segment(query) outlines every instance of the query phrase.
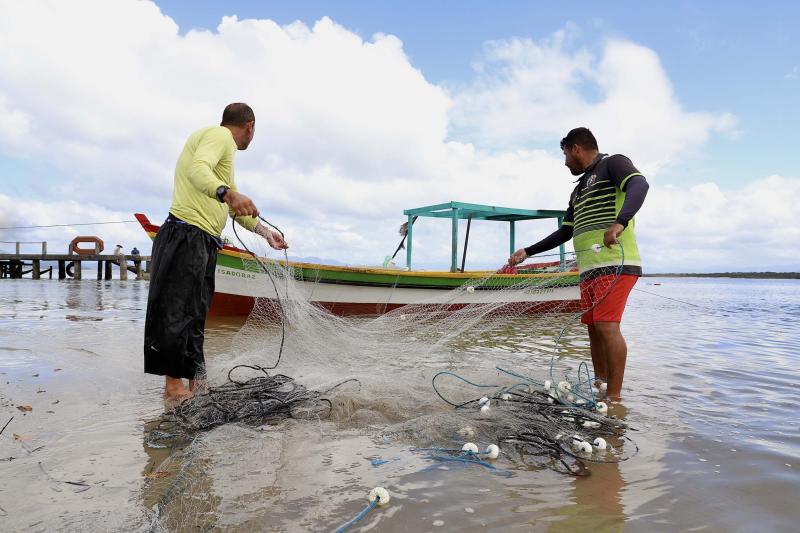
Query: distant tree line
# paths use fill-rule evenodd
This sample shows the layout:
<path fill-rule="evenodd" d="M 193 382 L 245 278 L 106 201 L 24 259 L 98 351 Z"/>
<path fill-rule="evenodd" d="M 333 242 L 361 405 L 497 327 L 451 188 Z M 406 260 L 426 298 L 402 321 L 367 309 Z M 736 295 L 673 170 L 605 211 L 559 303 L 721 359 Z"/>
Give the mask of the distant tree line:
<path fill-rule="evenodd" d="M 645 277 L 695 277 L 718 278 L 722 277 L 727 278 L 769 279 L 800 279 L 800 272 L 725 272 L 723 273 L 669 273 L 645 274 Z"/>

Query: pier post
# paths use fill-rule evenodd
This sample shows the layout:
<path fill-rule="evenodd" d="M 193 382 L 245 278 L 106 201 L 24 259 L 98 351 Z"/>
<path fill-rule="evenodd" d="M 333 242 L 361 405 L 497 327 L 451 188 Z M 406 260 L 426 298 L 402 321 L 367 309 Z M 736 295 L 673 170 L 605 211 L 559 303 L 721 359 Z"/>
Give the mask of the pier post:
<path fill-rule="evenodd" d="M 42 254 L 43 256 L 47 254 L 47 242 L 44 241 L 40 244 L 42 244 Z"/>
<path fill-rule="evenodd" d="M 9 271 L 11 279 L 22 279 L 22 268 L 23 264 L 22 261 L 14 259 L 9 262 Z"/>
<path fill-rule="evenodd" d="M 96 279 L 98 280 L 102 280 L 103 278 L 103 261 L 101 260 L 97 262 L 97 274 Z"/>
<path fill-rule="evenodd" d="M 128 276 L 127 263 L 125 255 L 121 255 L 117 256 L 118 258 L 120 270 L 120 280 L 127 280 Z"/>
<path fill-rule="evenodd" d="M 136 275 L 136 279 L 139 280 L 143 279 L 143 275 L 142 262 L 140 261 L 135 261 Z"/>
<path fill-rule="evenodd" d="M 16 242 L 16 255 L 20 255 L 21 248 L 21 244 L 20 242 Z"/>
<path fill-rule="evenodd" d="M 37 280 L 39 280 L 41 276 L 40 261 L 41 260 L 33 259 L 32 262 L 32 279 Z"/>
<path fill-rule="evenodd" d="M 58 280 L 62 280 L 66 278 L 66 274 L 65 261 L 63 260 L 59 260 L 58 263 Z"/>
<path fill-rule="evenodd" d="M 105 280 L 111 280 L 113 279 L 112 268 L 113 263 L 110 261 L 106 260 L 105 263 L 105 277 L 104 275 Z"/>
<path fill-rule="evenodd" d="M 76 259 L 74 262 L 74 274 L 73 278 L 76 280 L 81 280 L 82 278 L 82 261 Z"/>

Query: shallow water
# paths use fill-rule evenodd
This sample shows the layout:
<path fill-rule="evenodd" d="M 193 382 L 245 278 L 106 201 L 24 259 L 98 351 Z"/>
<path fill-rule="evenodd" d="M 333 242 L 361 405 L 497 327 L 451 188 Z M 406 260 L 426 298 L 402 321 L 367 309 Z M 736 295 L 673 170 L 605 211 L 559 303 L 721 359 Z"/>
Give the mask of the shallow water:
<path fill-rule="evenodd" d="M 335 529 L 363 510 L 367 491 L 380 484 L 392 492 L 390 504 L 371 513 L 352 530 L 407 531 L 676 531 L 797 531 L 800 518 L 800 418 L 797 413 L 800 352 L 800 281 L 644 278 L 633 293 L 622 327 L 630 346 L 623 405 L 614 411 L 639 431 L 629 433 L 641 449 L 638 455 L 617 465 L 590 464 L 591 476 L 575 478 L 522 463 L 514 454 L 503 454 L 495 464 L 510 477 L 471 465 L 432 469 L 426 456 L 410 452 L 414 439 L 391 437 L 393 430 L 424 427 L 426 417 L 447 414 L 449 408 L 423 387 L 416 412 L 403 415 L 395 407 L 351 399 L 347 416 L 321 422 L 285 421 L 256 428 L 230 424 L 203 434 L 183 453 L 153 446 L 153 422 L 163 411 L 160 379 L 142 374 L 141 344 L 147 282 L 124 282 L 1 280 L 0 288 L 0 427 L 14 417 L 0 437 L 0 531 L 148 531 L 154 523 L 153 508 L 168 495 L 159 524 L 170 530 L 306 531 Z M 489 357 L 499 350 L 524 354 L 549 342 L 530 335 L 530 319 L 516 319 L 488 335 L 466 342 L 464 357 Z M 243 321 L 214 319 L 207 324 L 206 354 L 209 367 L 227 368 L 235 357 L 230 346 Z M 568 334 L 568 356 L 575 365 L 589 356 L 580 327 Z M 521 358 L 517 368 L 536 373 L 540 361 Z M 429 375 L 432 369 L 414 360 L 397 362 Z M 16 405 L 31 405 L 31 412 L 18 411 Z M 390 461 L 373 467 L 375 457 Z"/>

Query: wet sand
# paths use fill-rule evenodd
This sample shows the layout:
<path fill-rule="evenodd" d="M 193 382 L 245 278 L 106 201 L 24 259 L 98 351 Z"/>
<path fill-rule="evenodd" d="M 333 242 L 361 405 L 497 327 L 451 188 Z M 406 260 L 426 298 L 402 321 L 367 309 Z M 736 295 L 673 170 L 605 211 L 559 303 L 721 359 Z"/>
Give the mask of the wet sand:
<path fill-rule="evenodd" d="M 366 405 L 344 417 L 322 422 L 284 421 L 255 428 L 232 424 L 207 432 L 193 444 L 156 442 L 153 424 L 164 411 L 160 379 L 142 374 L 141 341 L 147 285 L 141 282 L 43 282 L 2 280 L 0 288 L 0 427 L 14 416 L 0 437 L 0 529 L 4 531 L 149 531 L 155 523 L 171 531 L 332 531 L 363 510 L 369 489 L 382 484 L 393 494 L 390 504 L 371 513 L 352 530 L 409 531 L 796 531 L 800 513 L 795 501 L 800 493 L 800 422 L 796 406 L 800 353 L 800 281 L 656 279 L 640 280 L 641 289 L 696 303 L 698 308 L 635 292 L 622 326 L 630 347 L 624 406 L 614 411 L 639 431 L 629 433 L 641 449 L 637 456 L 619 464 L 591 465 L 589 477 L 576 478 L 525 464 L 515 453 L 504 453 L 495 464 L 512 475 L 506 477 L 469 464 L 432 468 L 426 456 L 413 452 L 410 439 L 386 437 L 399 415 L 386 406 Z M 208 322 L 206 350 L 209 365 L 229 366 L 231 343 L 242 321 L 216 320 Z M 504 347 L 524 353 L 528 338 L 524 323 L 515 323 L 500 341 Z M 426 416 L 448 410 L 432 393 L 419 401 Z M 157 522 L 153 512 L 168 497 Z M 389 461 L 373 467 L 376 457 Z"/>

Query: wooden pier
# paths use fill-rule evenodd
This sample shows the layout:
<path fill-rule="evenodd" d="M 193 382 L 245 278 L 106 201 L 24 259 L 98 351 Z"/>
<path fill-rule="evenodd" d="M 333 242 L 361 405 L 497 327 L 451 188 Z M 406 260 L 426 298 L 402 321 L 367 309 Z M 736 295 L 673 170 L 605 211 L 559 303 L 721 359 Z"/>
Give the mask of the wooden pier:
<path fill-rule="evenodd" d="M 78 280 L 82 279 L 82 264 L 88 262 L 97 262 L 97 280 L 113 280 L 113 270 L 115 266 L 119 271 L 119 280 L 128 280 L 130 273 L 132 278 L 139 280 L 149 278 L 149 272 L 148 268 L 152 256 L 133 255 L 89 254 L 70 253 L 66 254 L 47 254 L 47 242 L 41 242 L 41 253 L 21 253 L 19 241 L 16 245 L 16 254 L 0 254 L 0 279 L 20 279 L 29 273 L 34 280 L 40 279 L 46 274 L 50 280 L 53 276 L 53 267 L 42 269 L 42 262 L 52 262 L 58 264 L 58 280 L 70 278 Z M 125 269 L 119 266 L 125 264 Z"/>

